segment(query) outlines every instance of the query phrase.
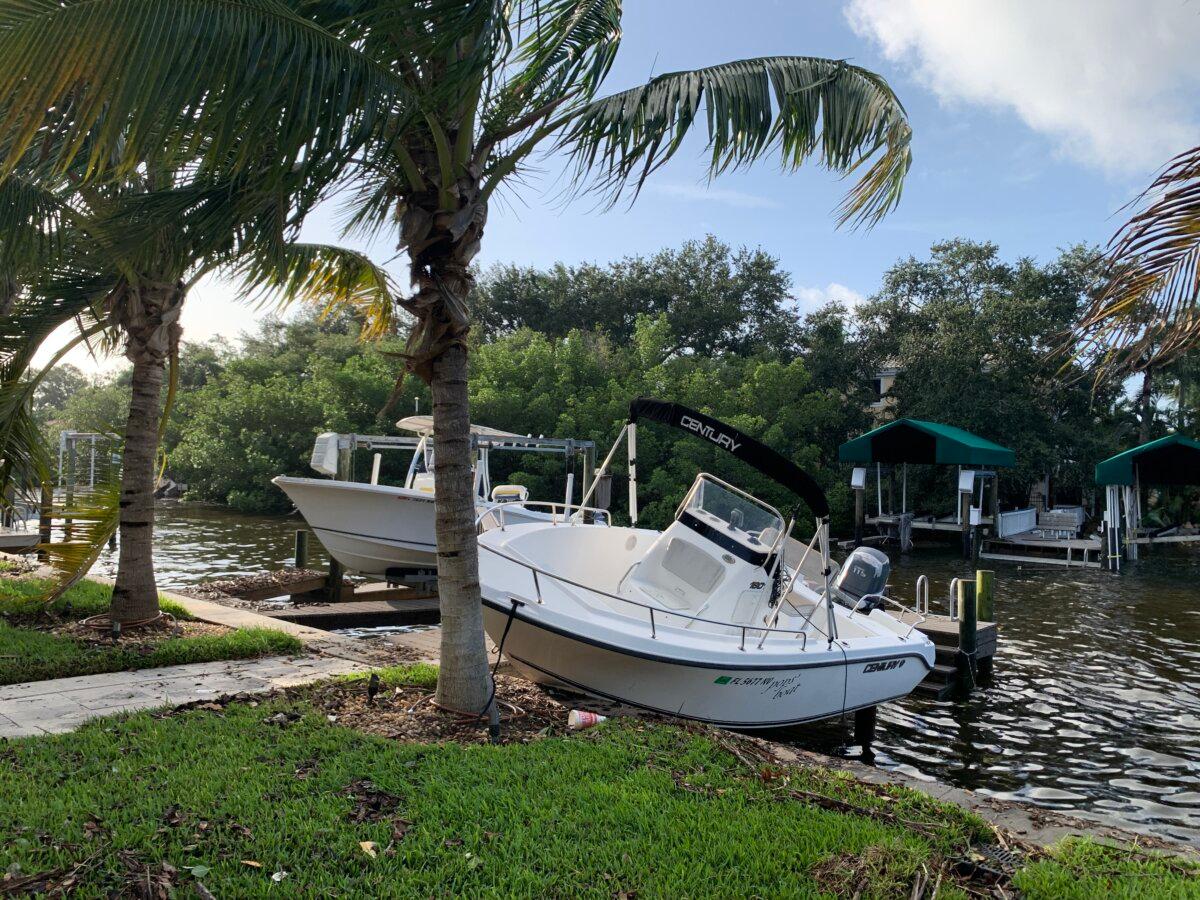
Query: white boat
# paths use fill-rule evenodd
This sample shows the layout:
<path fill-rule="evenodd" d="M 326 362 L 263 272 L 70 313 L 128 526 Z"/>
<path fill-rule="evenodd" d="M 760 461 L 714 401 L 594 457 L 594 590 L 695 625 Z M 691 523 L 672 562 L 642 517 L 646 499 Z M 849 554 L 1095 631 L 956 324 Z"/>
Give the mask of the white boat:
<path fill-rule="evenodd" d="M 341 478 L 276 476 L 272 483 L 285 491 L 328 552 L 349 572 L 395 581 L 436 576 L 435 507 L 433 428 L 430 416 L 410 416 L 396 424 L 416 437 L 405 437 L 323 434 L 316 439 L 311 464 L 316 471 Z M 584 455 L 584 479 L 591 474 L 594 446 L 591 442 L 524 436 L 472 424 L 471 435 L 476 449 L 475 480 L 478 514 L 503 505 L 509 522 L 548 521 L 563 514 L 563 505 L 528 501 L 528 490 L 522 485 L 490 485 L 490 453 L 500 450 Z M 378 483 L 378 454 L 370 483 L 348 480 L 349 456 L 356 449 L 411 449 L 413 453 L 403 487 Z M 568 485 L 563 504 L 570 505 L 574 475 L 567 475 Z"/>
<path fill-rule="evenodd" d="M 620 704 L 740 729 L 781 727 L 836 716 L 906 696 L 934 665 L 934 647 L 920 631 L 883 611 L 893 601 L 883 595 L 889 568 L 886 555 L 866 547 L 853 552 L 839 571 L 829 558 L 828 505 L 818 484 L 782 456 L 723 423 L 677 404 L 641 399 L 632 404 L 630 420 L 621 433 L 629 446 L 631 528 L 582 523 L 578 516 L 553 522 L 513 523 L 500 511 L 480 537 L 480 574 L 487 631 L 519 673 L 535 683 L 559 687 Z M 664 532 L 636 527 L 636 423 L 642 417 L 689 430 L 734 454 L 795 492 L 816 516 L 816 531 L 807 547 L 788 539 L 796 514 L 787 519 L 772 506 L 710 474 L 700 473 Z M 617 444 L 599 472 L 606 472 Z"/>

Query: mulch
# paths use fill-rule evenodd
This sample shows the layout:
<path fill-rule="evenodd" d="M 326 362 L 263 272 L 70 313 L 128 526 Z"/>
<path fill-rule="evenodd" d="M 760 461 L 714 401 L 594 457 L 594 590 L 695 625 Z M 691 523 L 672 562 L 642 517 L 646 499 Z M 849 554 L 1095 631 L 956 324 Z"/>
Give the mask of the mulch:
<path fill-rule="evenodd" d="M 167 616 L 156 622 L 148 625 L 123 630 L 119 639 L 120 647 L 138 652 L 148 652 L 169 639 L 205 636 L 221 636 L 233 630 L 224 626 L 199 621 L 179 621 Z M 111 635 L 107 629 L 92 627 L 79 620 L 64 620 L 56 622 L 33 622 L 27 626 L 36 630 L 49 632 L 59 636 L 72 638 L 90 647 L 100 648 L 113 645 Z"/>
<path fill-rule="evenodd" d="M 391 739 L 409 743 L 452 742 L 473 744 L 490 742 L 487 719 L 446 711 L 433 704 L 433 691 L 416 687 L 382 687 L 373 699 L 368 697 L 368 681 L 355 682 L 328 682 L 288 692 L 306 699 L 336 724 Z M 501 713 L 501 743 L 523 743 L 567 732 L 567 719 L 571 706 L 561 703 L 545 691 L 517 677 L 500 674 L 496 676 L 497 698 Z"/>

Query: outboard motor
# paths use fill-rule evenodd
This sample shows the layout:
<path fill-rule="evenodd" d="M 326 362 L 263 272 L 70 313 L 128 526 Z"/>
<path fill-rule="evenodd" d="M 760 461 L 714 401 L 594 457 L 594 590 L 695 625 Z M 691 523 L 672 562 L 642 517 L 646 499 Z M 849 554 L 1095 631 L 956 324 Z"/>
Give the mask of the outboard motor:
<path fill-rule="evenodd" d="M 883 595 L 890 573 L 890 561 L 887 555 L 873 547 L 857 547 L 846 559 L 835 582 L 836 600 L 844 606 L 854 609 L 865 595 Z M 883 601 L 877 597 L 858 606 L 859 611 L 868 614 L 873 610 L 883 606 Z"/>

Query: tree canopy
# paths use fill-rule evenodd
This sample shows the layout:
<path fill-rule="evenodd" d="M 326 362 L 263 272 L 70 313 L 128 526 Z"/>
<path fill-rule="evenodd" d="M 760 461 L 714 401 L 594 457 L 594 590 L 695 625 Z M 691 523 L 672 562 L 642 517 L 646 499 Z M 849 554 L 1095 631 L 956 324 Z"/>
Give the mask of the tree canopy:
<path fill-rule="evenodd" d="M 798 329 L 791 294 L 791 279 L 775 259 L 760 249 L 734 249 L 710 234 L 702 240 L 687 241 L 678 249 L 667 248 L 647 256 L 631 255 L 608 264 L 555 265 L 546 270 L 516 265 L 497 265 L 483 273 L 471 301 L 478 332 L 485 341 L 526 327 L 552 338 L 563 338 L 572 330 L 596 330 L 619 344 L 632 340 L 640 316 L 664 316 L 676 340 L 668 353 L 743 354 L 756 352 L 795 353 Z"/>
<path fill-rule="evenodd" d="M 682 265 L 689 249 L 761 260 L 753 268 L 776 293 L 770 308 L 790 342 L 785 348 L 739 344 L 731 349 L 700 353 L 687 346 L 668 309 L 647 309 L 628 327 L 603 304 L 570 311 L 570 327 L 551 316 L 546 332 L 515 325 L 477 335 L 468 384 L 474 420 L 523 433 L 579 437 L 605 445 L 615 438 L 632 396 L 649 394 L 683 402 L 730 421 L 813 472 L 830 494 L 835 529 L 850 527 L 848 469 L 836 460 L 837 445 L 873 426 L 871 376 L 886 362 L 902 370 L 892 391 L 893 412 L 963 427 L 1015 449 L 1019 465 L 1002 478 L 1005 505 L 1024 505 L 1031 482 L 1050 473 L 1063 500 L 1085 497 L 1093 463 L 1134 443 L 1139 422 L 1120 380 L 1103 379 L 1093 394 L 1091 369 L 1062 373 L 1050 350 L 1086 304 L 1096 283 L 1087 248 L 1070 249 L 1051 261 L 1006 260 L 994 245 L 952 240 L 934 245 L 927 257 L 902 259 L 888 271 L 877 293 L 854 309 L 834 303 L 800 315 L 782 291 L 787 279 L 776 260 L 760 250 L 734 252 L 709 239 L 652 255 Z M 312 438 L 322 430 L 394 434 L 394 420 L 414 410 L 429 411 L 429 393 L 421 381 L 408 380 L 391 413 L 378 414 L 391 395 L 398 339 L 363 345 L 357 319 L 312 315 L 285 322 L 268 320 L 235 351 L 187 344 L 180 360 L 182 391 L 166 437 L 170 474 L 190 486 L 191 496 L 257 511 L 287 510 L 286 498 L 268 483 L 276 473 L 307 474 Z M 686 436 L 650 427 L 640 437 L 646 522 L 665 522 L 698 469 L 713 469 L 783 504 L 791 502 L 754 473 Z M 689 281 L 680 267 L 676 302 L 683 307 L 708 303 L 707 335 L 733 334 L 743 322 L 745 281 L 714 282 L 701 275 Z M 596 276 L 618 281 L 627 296 L 653 297 L 661 275 L 652 266 L 526 270 L 532 278 L 553 278 L 563 296 L 583 296 Z M 493 476 L 527 484 L 535 496 L 557 499 L 563 483 L 562 459 L 497 454 Z M 1153 436 L 1197 416 L 1195 370 L 1180 364 L 1176 375 L 1159 381 L 1162 409 L 1153 423 Z M 79 392 L 54 419 L 90 429 L 103 409 L 119 409 L 120 378 Z M 933 501 L 950 490 L 948 476 L 931 472 L 919 495 Z M 407 460 L 384 454 L 384 480 L 402 480 Z M 485 289 L 514 270 L 505 267 L 481 279 Z"/>

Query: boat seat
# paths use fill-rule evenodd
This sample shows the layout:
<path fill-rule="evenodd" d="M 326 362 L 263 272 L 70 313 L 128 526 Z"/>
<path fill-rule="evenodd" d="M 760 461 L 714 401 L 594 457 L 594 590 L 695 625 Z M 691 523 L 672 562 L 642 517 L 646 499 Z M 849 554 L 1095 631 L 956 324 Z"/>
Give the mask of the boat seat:
<path fill-rule="evenodd" d="M 529 492 L 528 488 L 522 485 L 514 484 L 502 484 L 494 487 L 491 493 L 491 498 L 493 502 L 523 502 L 528 500 Z"/>
<path fill-rule="evenodd" d="M 629 577 L 629 584 L 668 609 L 694 612 L 700 608 L 724 578 L 725 568 L 721 561 L 693 543 L 672 533 L 672 529 L 668 529 L 658 539 Z"/>

